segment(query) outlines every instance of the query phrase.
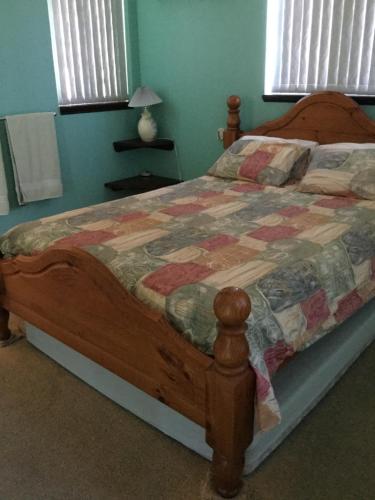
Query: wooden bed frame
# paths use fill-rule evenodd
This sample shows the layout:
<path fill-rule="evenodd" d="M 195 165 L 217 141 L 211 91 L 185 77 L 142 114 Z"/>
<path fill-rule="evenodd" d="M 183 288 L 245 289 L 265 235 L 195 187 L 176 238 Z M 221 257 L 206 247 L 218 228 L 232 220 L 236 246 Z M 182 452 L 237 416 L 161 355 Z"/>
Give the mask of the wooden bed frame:
<path fill-rule="evenodd" d="M 234 497 L 240 489 L 245 451 L 252 441 L 255 391 L 255 375 L 248 361 L 249 347 L 245 337 L 246 321 L 251 309 L 250 299 L 242 289 L 226 288 L 218 293 L 214 302 L 214 310 L 218 320 L 218 334 L 213 357 L 204 354 L 182 337 L 159 312 L 152 310 L 126 291 L 112 273 L 98 260 L 81 249 L 50 249 L 39 255 L 0 261 L 1 292 L 0 297 L 0 346 L 10 344 L 11 334 L 8 328 L 9 311 L 14 313 L 177 411 L 206 429 L 206 440 L 213 450 L 212 475 L 214 489 L 224 497 Z M 247 134 L 316 140 L 321 143 L 346 142 L 375 142 L 375 125 L 349 97 L 333 92 L 321 92 L 302 99 L 283 116 L 248 132 L 241 132 L 239 115 L 240 99 L 236 95 L 229 98 L 228 126 L 224 135 L 224 144 L 227 148 L 239 137 Z"/>

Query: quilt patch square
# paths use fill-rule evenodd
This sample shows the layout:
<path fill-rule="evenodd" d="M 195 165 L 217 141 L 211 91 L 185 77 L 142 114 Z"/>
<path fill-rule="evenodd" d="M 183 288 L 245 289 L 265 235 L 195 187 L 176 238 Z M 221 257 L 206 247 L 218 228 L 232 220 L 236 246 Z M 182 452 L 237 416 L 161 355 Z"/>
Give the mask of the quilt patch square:
<path fill-rule="evenodd" d="M 193 263 L 184 263 L 178 264 L 172 263 L 161 267 L 147 276 L 143 280 L 143 285 L 157 292 L 162 295 L 167 296 L 181 286 L 199 282 L 214 272 L 214 271 L 205 266 L 200 265 Z"/>
<path fill-rule="evenodd" d="M 233 202 L 235 202 L 237 199 L 236 195 L 228 195 L 220 193 L 219 195 L 209 197 L 201 198 L 198 199 L 198 204 L 202 206 L 204 208 L 202 209 L 207 209 L 211 207 L 215 207 L 220 205 L 224 205 Z"/>
<path fill-rule="evenodd" d="M 126 235 L 130 235 L 134 233 L 146 231 L 160 225 L 161 222 L 157 220 L 150 217 L 142 217 L 140 218 L 131 220 L 124 222 L 119 223 L 117 227 L 113 231 L 116 236 Z"/>
<path fill-rule="evenodd" d="M 354 199 L 355 198 L 343 197 L 333 197 L 335 198 L 330 198 L 322 199 L 316 202 L 315 203 L 316 206 L 335 209 L 342 208 L 344 208 L 352 206 L 358 203 L 358 200 Z"/>
<path fill-rule="evenodd" d="M 132 212 L 122 215 L 114 217 L 114 221 L 115 220 L 122 223 L 131 222 L 135 220 L 142 219 L 149 216 L 149 214 L 143 211 L 138 211 L 136 212 Z"/>
<path fill-rule="evenodd" d="M 199 193 L 198 194 L 198 198 L 208 198 L 218 196 L 222 194 L 222 191 L 216 191 L 210 190 L 212 191 L 203 191 Z"/>
<path fill-rule="evenodd" d="M 160 210 L 164 213 L 173 216 L 188 215 L 200 212 L 201 211 L 205 208 L 201 205 L 192 203 L 189 203 L 185 204 L 176 204 L 176 205 Z"/>
<path fill-rule="evenodd" d="M 55 242 L 53 246 L 56 247 L 82 247 L 90 245 L 96 245 L 105 242 L 115 237 L 114 233 L 108 231 L 98 230 L 96 231 L 82 231 L 63 238 Z"/>
<path fill-rule="evenodd" d="M 304 213 L 309 212 L 308 208 L 303 207 L 295 205 L 293 205 L 282 209 L 278 211 L 279 214 L 285 217 L 293 217 Z"/>
<path fill-rule="evenodd" d="M 265 186 L 260 184 L 254 183 L 249 183 L 247 182 L 243 184 L 238 184 L 232 187 L 231 190 L 234 191 L 242 193 L 250 192 L 263 191 L 265 188 Z"/>
<path fill-rule="evenodd" d="M 309 330 L 314 328 L 318 326 L 326 320 L 330 315 L 330 311 L 328 307 L 327 298 L 325 291 L 321 289 L 308 299 L 302 302 L 301 305 L 302 310 L 307 321 L 307 329 Z"/>
<path fill-rule="evenodd" d="M 239 238 L 236 238 L 230 235 L 224 234 L 220 234 L 196 244 L 196 246 L 200 246 L 199 247 L 209 251 L 212 251 L 237 242 Z"/>
<path fill-rule="evenodd" d="M 363 301 L 357 291 L 358 290 L 354 290 L 348 294 L 339 301 L 337 309 L 334 315 L 337 322 L 340 323 L 347 319 L 363 305 Z"/>
<path fill-rule="evenodd" d="M 226 270 L 247 262 L 254 258 L 259 252 L 256 250 L 238 245 L 232 244 L 215 250 L 204 255 L 195 260 L 195 262 L 201 265 L 207 266 L 207 267 L 216 271 L 224 271 Z"/>
<path fill-rule="evenodd" d="M 314 213 L 307 211 L 308 212 L 303 212 L 297 215 L 289 217 L 287 223 L 292 226 L 302 231 L 306 230 L 311 229 L 315 226 L 319 226 L 323 224 L 326 224 L 330 222 L 331 218 L 326 215 Z"/>
<path fill-rule="evenodd" d="M 293 227 L 278 225 L 280 226 L 264 226 L 252 232 L 248 233 L 249 237 L 269 242 L 284 239 L 292 238 L 299 233 L 299 230 Z"/>
<path fill-rule="evenodd" d="M 268 370 L 271 375 L 275 373 L 278 369 L 288 358 L 292 357 L 295 353 L 292 347 L 287 345 L 286 343 L 280 340 L 274 346 L 270 347 L 265 351 L 264 355 L 264 359 Z"/>
<path fill-rule="evenodd" d="M 259 150 L 251 155 L 249 155 L 241 165 L 239 171 L 239 175 L 242 177 L 251 179 L 255 181 L 258 175 L 263 169 L 267 167 L 275 155 L 269 152 Z"/>

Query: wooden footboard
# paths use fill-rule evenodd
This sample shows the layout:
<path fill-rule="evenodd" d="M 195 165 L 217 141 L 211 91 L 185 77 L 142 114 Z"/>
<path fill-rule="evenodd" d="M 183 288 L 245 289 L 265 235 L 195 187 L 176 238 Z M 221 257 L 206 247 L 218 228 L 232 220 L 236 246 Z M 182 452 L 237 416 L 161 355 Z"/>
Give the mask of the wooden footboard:
<path fill-rule="evenodd" d="M 244 453 L 252 438 L 252 424 L 254 400 L 254 374 L 248 363 L 248 346 L 244 335 L 246 319 L 250 311 L 250 302 L 246 293 L 238 289 L 226 289 L 218 294 L 215 303 L 215 311 L 219 321 L 219 335 L 214 348 L 215 358 L 202 353 L 175 331 L 162 314 L 149 308 L 125 290 L 118 280 L 99 260 L 79 249 L 51 249 L 37 256 L 0 261 L 1 280 L 0 311 L 0 341 L 10 337 L 7 325 L 8 311 L 12 312 L 171 407 L 207 429 L 207 441 L 214 448 L 213 475 L 215 488 L 224 496 L 234 496 L 238 491 L 242 473 Z"/>

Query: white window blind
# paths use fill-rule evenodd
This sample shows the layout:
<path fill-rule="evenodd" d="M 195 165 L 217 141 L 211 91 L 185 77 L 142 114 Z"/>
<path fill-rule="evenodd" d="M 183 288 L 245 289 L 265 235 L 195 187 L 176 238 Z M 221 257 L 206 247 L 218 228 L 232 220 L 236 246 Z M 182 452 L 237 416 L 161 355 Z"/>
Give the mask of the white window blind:
<path fill-rule="evenodd" d="M 268 0 L 265 93 L 305 93 L 317 90 L 337 90 L 351 94 L 364 95 L 375 95 L 375 47 L 374 43 L 375 23 L 375 0 Z"/>
<path fill-rule="evenodd" d="M 49 9 L 55 71 L 58 91 L 59 103 L 62 106 L 103 103 L 123 101 L 128 98 L 127 85 L 126 52 L 125 41 L 124 0 L 49 0 Z"/>

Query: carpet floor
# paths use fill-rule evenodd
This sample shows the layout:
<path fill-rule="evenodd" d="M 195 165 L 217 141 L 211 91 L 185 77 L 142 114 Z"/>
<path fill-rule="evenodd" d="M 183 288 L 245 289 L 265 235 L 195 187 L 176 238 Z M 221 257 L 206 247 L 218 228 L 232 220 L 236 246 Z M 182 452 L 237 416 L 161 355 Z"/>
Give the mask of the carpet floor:
<path fill-rule="evenodd" d="M 24 339 L 6 349 L 0 349 L 0 500 L 142 500 L 146 499 L 207 500 L 216 499 L 209 487 L 209 463 L 173 440 L 161 434 L 89 387 L 32 347 Z M 317 407 L 251 477 L 245 479 L 243 490 L 238 498 L 252 500 L 375 500 L 375 345 L 372 345 Z"/>

